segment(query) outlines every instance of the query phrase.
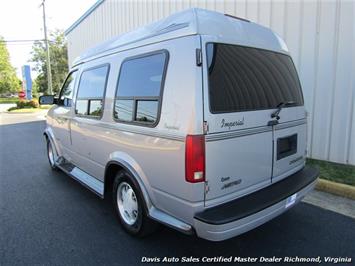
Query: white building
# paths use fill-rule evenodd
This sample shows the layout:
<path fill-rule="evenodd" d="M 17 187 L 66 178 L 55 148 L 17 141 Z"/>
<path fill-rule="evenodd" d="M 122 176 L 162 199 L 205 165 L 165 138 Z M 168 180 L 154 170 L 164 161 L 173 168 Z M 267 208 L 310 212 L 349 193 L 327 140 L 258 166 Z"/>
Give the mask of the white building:
<path fill-rule="evenodd" d="M 309 147 L 308 151 L 310 157 L 318 159 L 355 165 L 355 1 L 336 1 L 304 1 L 257 0 L 253 1 L 225 0 L 192 0 L 188 1 L 168 0 L 164 1 L 136 0 L 127 1 L 111 0 L 100 0 L 92 7 L 69 28 L 65 33 L 68 40 L 68 54 L 70 63 L 84 50 L 110 38 L 164 17 L 174 12 L 192 7 L 198 7 L 218 11 L 247 19 L 273 29 L 286 41 L 298 71 L 303 88 L 306 107 L 309 112 L 309 124 L 308 133 Z"/>

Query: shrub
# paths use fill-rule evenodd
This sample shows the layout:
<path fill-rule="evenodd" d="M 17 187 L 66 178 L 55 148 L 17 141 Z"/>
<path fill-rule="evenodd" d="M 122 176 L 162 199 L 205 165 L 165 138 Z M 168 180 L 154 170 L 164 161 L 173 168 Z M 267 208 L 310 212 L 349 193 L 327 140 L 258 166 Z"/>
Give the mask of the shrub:
<path fill-rule="evenodd" d="M 33 99 L 31 100 L 21 100 L 17 102 L 17 109 L 28 108 L 38 108 L 39 106 L 38 100 L 37 99 Z"/>
<path fill-rule="evenodd" d="M 35 108 L 39 108 L 39 104 L 37 99 L 33 99 L 28 102 L 29 107 Z"/>
<path fill-rule="evenodd" d="M 26 105 L 25 100 L 21 100 L 17 102 L 17 108 L 20 109 L 25 108 L 25 103 Z"/>

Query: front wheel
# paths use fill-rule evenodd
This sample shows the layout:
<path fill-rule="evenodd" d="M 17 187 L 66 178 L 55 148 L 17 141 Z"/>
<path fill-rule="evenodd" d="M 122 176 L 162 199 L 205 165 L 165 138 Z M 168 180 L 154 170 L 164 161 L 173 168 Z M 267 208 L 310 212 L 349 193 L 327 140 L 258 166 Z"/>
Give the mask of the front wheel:
<path fill-rule="evenodd" d="M 147 235 L 155 231 L 157 227 L 157 223 L 153 221 L 147 216 L 147 212 L 144 205 L 143 198 L 137 184 L 132 179 L 125 171 L 120 171 L 116 176 L 113 185 L 113 202 L 115 211 L 122 226 L 125 231 L 132 235 L 142 237 Z"/>
<path fill-rule="evenodd" d="M 56 165 L 56 157 L 55 152 L 52 145 L 51 141 L 48 138 L 47 140 L 47 155 L 50 166 L 52 170 L 58 170 L 58 167 Z"/>

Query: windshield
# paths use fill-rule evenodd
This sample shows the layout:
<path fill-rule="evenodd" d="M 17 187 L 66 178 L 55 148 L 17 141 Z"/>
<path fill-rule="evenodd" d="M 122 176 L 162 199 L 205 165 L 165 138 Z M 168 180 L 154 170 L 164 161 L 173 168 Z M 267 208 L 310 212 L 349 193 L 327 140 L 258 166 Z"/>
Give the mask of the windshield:
<path fill-rule="evenodd" d="M 303 105 L 303 98 L 301 89 L 296 70 L 291 58 L 287 55 L 266 50 L 242 46 L 216 43 L 207 43 L 208 74 L 210 110 L 213 113 L 222 113 L 269 109 L 273 109 L 283 102 L 293 102 L 292 106 L 298 106 Z"/>

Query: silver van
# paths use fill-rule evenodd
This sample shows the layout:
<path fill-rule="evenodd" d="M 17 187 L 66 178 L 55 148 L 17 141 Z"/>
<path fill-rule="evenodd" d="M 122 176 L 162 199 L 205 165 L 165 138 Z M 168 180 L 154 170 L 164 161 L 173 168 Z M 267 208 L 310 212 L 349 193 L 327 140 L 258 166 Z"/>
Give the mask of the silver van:
<path fill-rule="evenodd" d="M 317 170 L 305 166 L 307 133 L 306 113 L 301 87 L 296 70 L 285 44 L 280 37 L 269 29 L 240 18 L 200 9 L 190 9 L 172 15 L 165 19 L 115 38 L 85 52 L 75 61 L 58 97 L 44 96 L 39 99 L 42 104 L 55 103 L 47 114 L 47 126 L 44 133 L 47 143 L 49 163 L 52 169 L 60 169 L 101 197 L 112 197 L 115 210 L 122 227 L 130 234 L 141 236 L 153 231 L 158 222 L 188 234 L 195 234 L 202 238 L 215 241 L 231 238 L 254 228 L 281 214 L 297 203 L 314 187 L 318 174 Z"/>

